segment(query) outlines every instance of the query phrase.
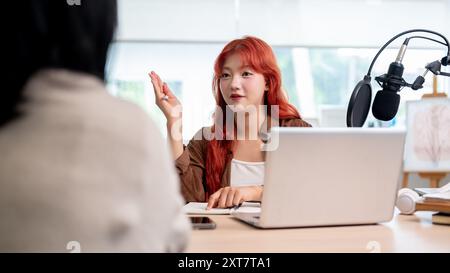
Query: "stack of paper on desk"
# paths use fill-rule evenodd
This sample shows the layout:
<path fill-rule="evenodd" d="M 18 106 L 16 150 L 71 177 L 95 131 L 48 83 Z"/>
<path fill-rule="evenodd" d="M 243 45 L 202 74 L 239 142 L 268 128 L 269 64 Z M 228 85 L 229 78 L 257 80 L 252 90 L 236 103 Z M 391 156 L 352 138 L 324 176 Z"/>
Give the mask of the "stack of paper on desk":
<path fill-rule="evenodd" d="M 447 183 L 446 185 L 440 188 L 415 188 L 415 191 L 419 193 L 419 194 L 423 194 L 424 200 L 426 202 L 450 202 L 450 183 Z"/>
<path fill-rule="evenodd" d="M 425 198 L 425 201 L 444 202 L 449 202 L 450 204 L 450 191 L 447 192 L 433 193 L 426 194 L 422 196 Z"/>
<path fill-rule="evenodd" d="M 416 201 L 416 209 L 419 210 L 437 211 L 443 213 L 450 214 L 450 183 L 447 183 L 446 185 L 440 188 L 415 188 L 414 190 L 420 194 L 424 197 L 420 200 Z M 436 219 L 431 219 L 435 223 L 441 223 L 439 216 L 435 216 Z"/>
<path fill-rule="evenodd" d="M 214 208 L 207 210 L 206 211 L 207 203 L 205 202 L 191 202 L 187 204 L 186 204 L 183 208 L 184 213 L 189 214 L 231 214 L 231 212 L 235 211 L 253 213 L 259 213 L 260 211 L 260 203 L 254 202 L 244 202 L 240 207 L 236 209 L 232 208 Z"/>
<path fill-rule="evenodd" d="M 447 183 L 447 184 L 439 188 L 415 188 L 414 190 L 420 194 L 421 195 L 428 194 L 441 193 L 450 192 L 450 183 Z"/>

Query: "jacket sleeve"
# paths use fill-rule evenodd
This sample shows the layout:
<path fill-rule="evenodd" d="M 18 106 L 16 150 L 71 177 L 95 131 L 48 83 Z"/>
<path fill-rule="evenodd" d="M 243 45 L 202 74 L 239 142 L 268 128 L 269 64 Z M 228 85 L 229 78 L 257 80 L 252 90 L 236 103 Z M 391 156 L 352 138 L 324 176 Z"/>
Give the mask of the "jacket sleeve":
<path fill-rule="evenodd" d="M 184 146 L 184 152 L 176 159 L 175 164 L 181 183 L 181 191 L 186 202 L 205 202 L 206 177 L 205 164 L 207 141 L 202 136 L 202 130 L 200 130 L 190 141 L 187 146 Z"/>
<path fill-rule="evenodd" d="M 285 127 L 313 127 L 310 124 L 302 119 L 290 119 L 288 120 L 284 120 L 282 126 Z"/>

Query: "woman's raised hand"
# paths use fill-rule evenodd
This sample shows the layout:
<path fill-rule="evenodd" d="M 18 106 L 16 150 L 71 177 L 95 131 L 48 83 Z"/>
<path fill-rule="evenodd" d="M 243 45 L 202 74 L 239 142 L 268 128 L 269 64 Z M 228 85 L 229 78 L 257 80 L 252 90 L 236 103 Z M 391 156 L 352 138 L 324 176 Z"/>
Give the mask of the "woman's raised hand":
<path fill-rule="evenodd" d="M 148 75 L 149 75 L 152 83 L 155 94 L 155 102 L 157 106 L 161 109 L 166 118 L 168 123 L 173 123 L 182 118 L 182 107 L 180 102 L 172 92 L 166 83 L 162 81 L 160 77 L 152 70 Z"/>

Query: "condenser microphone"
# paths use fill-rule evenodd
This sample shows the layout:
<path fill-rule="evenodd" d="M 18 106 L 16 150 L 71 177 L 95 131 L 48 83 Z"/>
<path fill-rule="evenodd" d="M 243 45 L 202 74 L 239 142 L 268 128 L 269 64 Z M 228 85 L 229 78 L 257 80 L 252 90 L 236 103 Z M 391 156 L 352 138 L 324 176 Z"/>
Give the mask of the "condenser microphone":
<path fill-rule="evenodd" d="M 376 95 L 372 107 L 372 113 L 374 117 L 380 120 L 388 121 L 394 118 L 398 110 L 400 101 L 400 97 L 398 93 L 403 86 L 405 86 L 405 82 L 402 77 L 404 69 L 402 62 L 407 46 L 409 39 L 406 39 L 402 45 L 398 53 L 396 60 L 390 64 L 387 74 L 385 74 L 379 77 L 375 79 L 382 83 L 382 90 L 379 90 Z"/>

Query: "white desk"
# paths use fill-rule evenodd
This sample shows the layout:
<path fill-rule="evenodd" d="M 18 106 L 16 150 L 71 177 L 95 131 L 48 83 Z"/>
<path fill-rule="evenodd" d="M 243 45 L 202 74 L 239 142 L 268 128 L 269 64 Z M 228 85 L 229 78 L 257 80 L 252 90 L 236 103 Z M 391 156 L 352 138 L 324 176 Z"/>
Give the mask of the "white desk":
<path fill-rule="evenodd" d="M 217 225 L 215 230 L 193 230 L 187 252 L 322 252 L 450 252 L 450 226 L 431 224 L 431 212 L 418 212 L 414 215 L 408 216 L 396 214 L 391 222 L 375 225 L 348 226 L 336 227 L 323 227 L 263 230 L 252 227 L 227 215 L 210 215 Z"/>

